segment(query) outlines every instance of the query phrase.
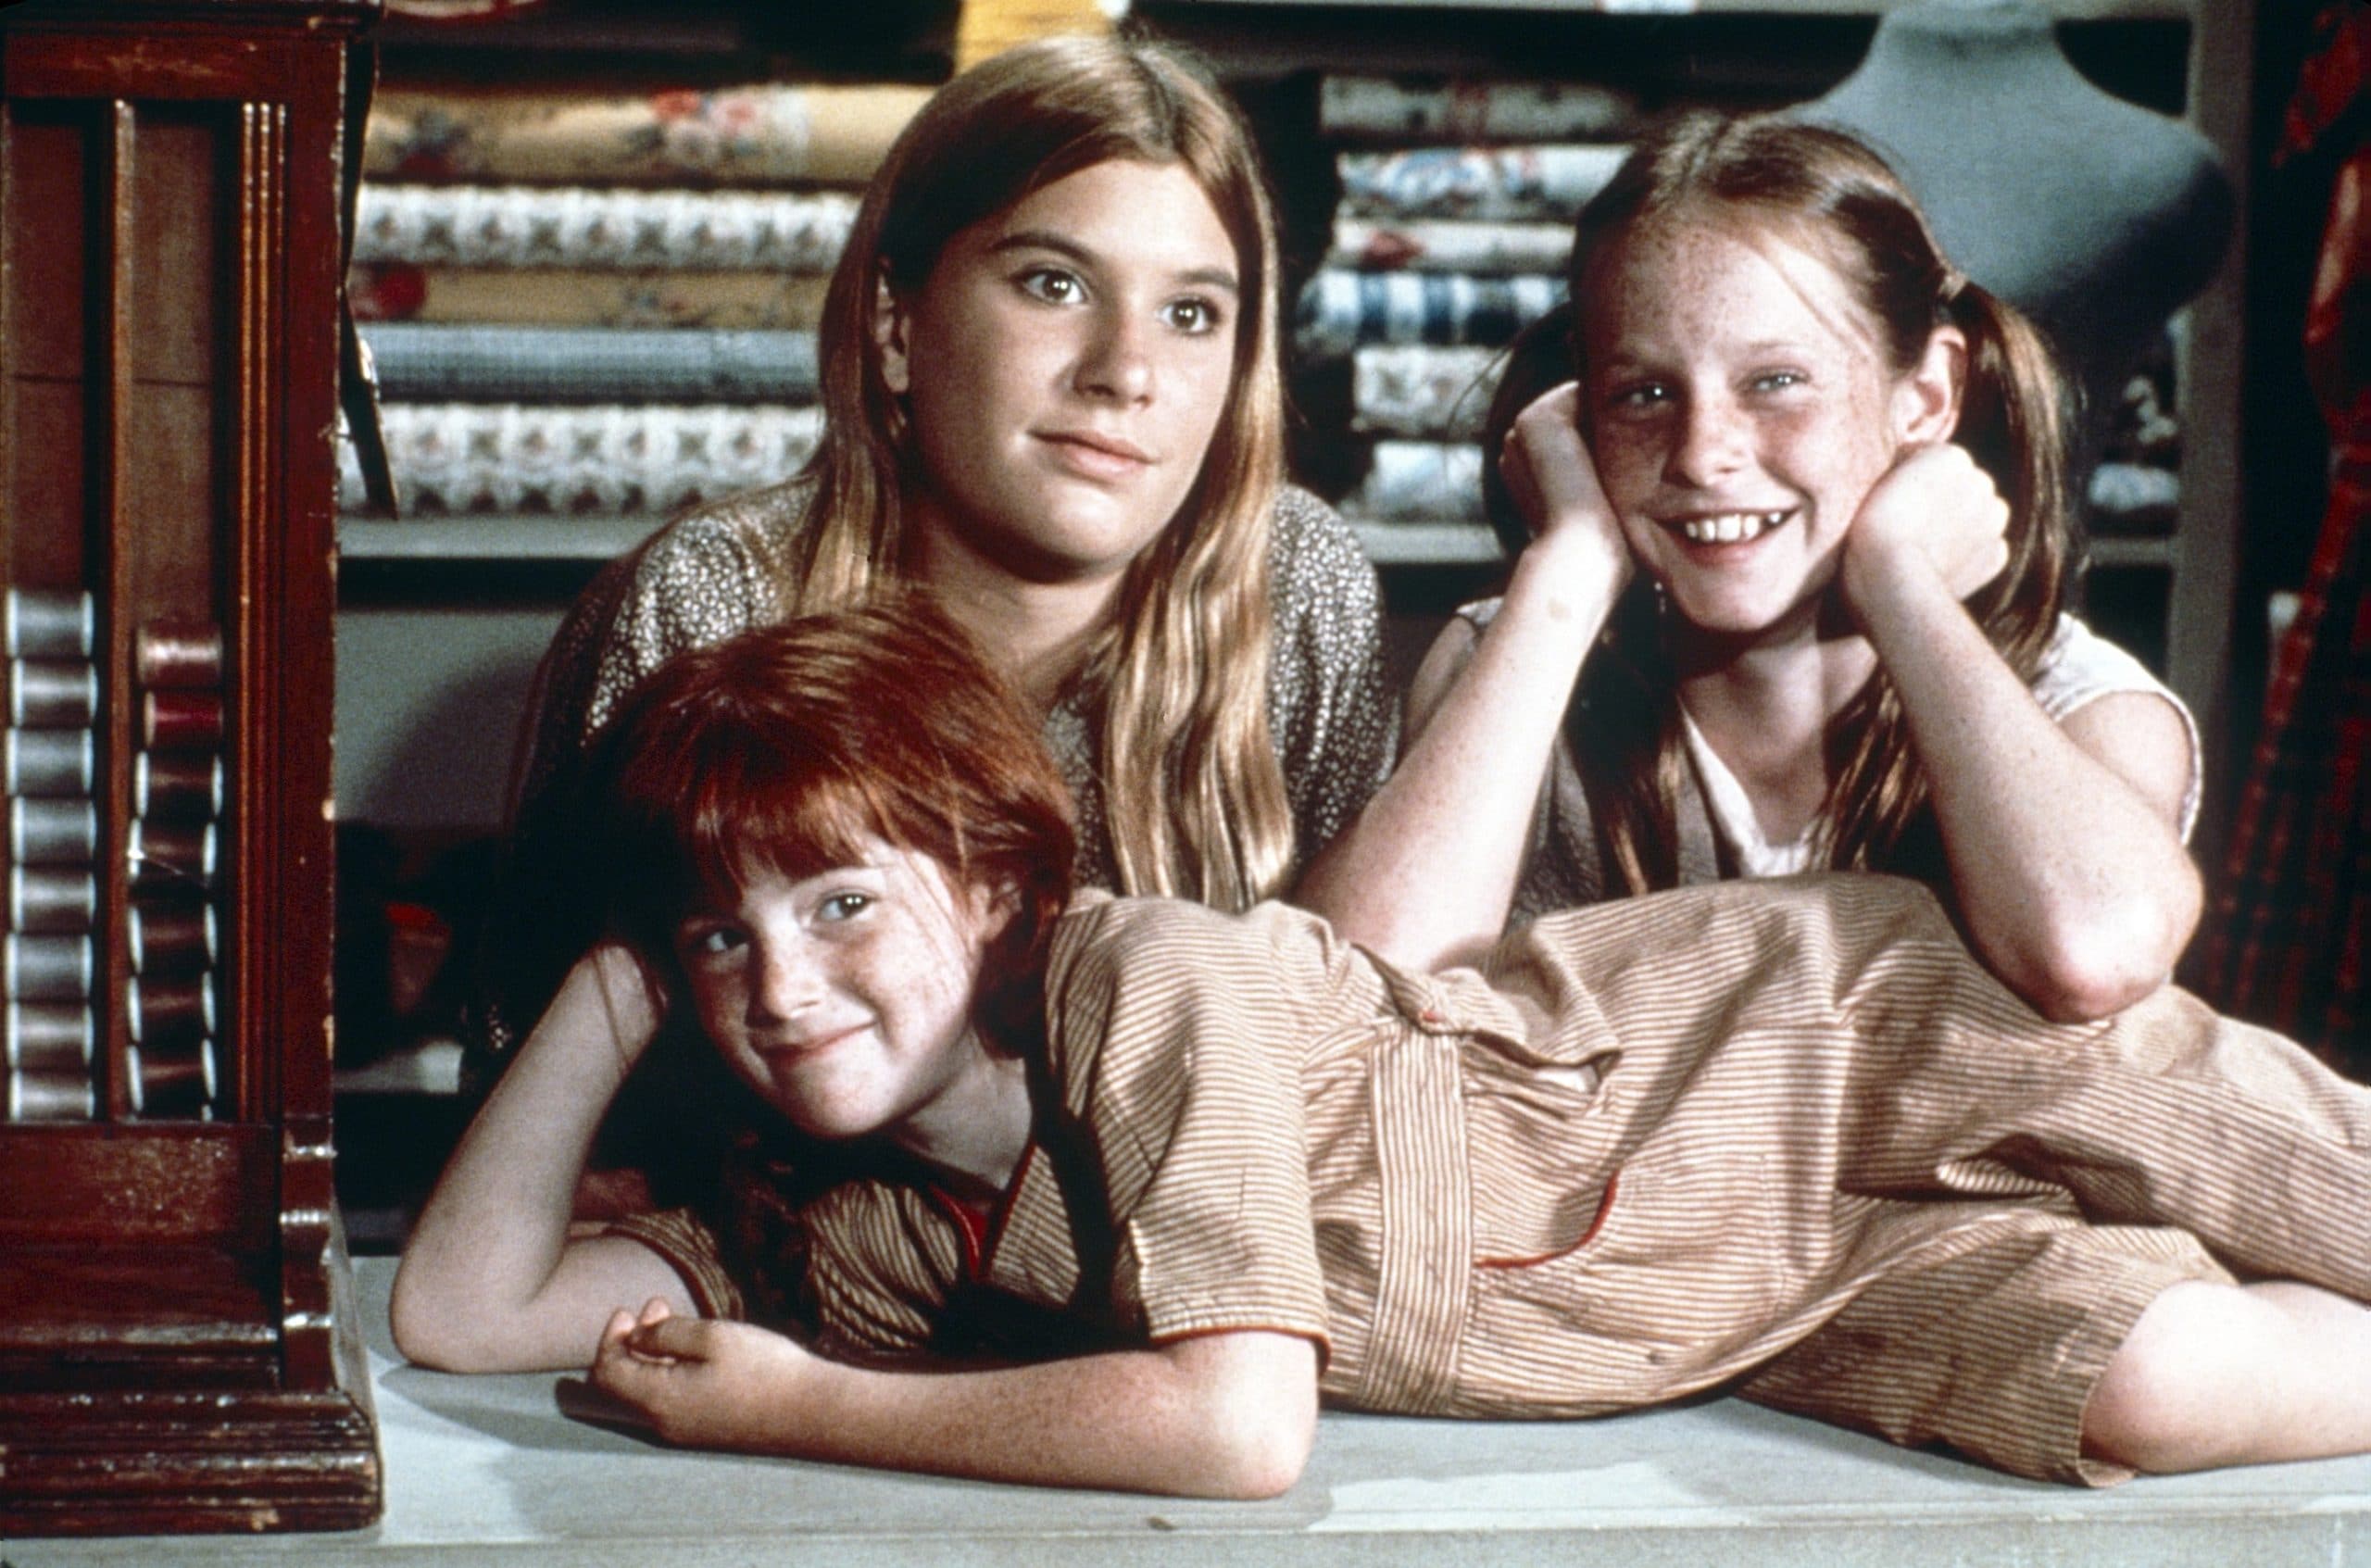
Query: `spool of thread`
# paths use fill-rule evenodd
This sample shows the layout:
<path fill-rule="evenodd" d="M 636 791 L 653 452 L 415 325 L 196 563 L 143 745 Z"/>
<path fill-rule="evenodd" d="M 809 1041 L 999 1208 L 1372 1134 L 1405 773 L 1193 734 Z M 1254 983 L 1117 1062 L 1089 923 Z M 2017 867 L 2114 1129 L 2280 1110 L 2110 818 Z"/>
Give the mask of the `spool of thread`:
<path fill-rule="evenodd" d="M 5 623 L 5 647 L 9 658 L 90 658 L 95 647 L 94 598 L 82 590 L 53 590 L 12 587 L 7 590 L 0 615 Z"/>
<path fill-rule="evenodd" d="M 126 843 L 132 886 L 144 892 L 174 888 L 212 889 L 218 871 L 218 834 L 215 823 L 187 824 L 163 823 L 143 818 L 134 820 Z"/>
<path fill-rule="evenodd" d="M 86 1001 L 92 995 L 94 945 L 88 936 L 10 934 L 0 944 L 0 986 L 12 1000 L 63 1002 Z"/>
<path fill-rule="evenodd" d="M 218 957 L 219 926 L 215 909 L 209 904 L 132 903 L 125 913 L 131 964 L 135 974 L 155 978 L 194 975 L 211 966 Z"/>
<path fill-rule="evenodd" d="M 8 1064 L 13 1069 L 86 1072 L 95 1054 L 95 1013 L 87 1003 L 9 1002 L 5 1010 Z"/>
<path fill-rule="evenodd" d="M 98 913 L 98 894 L 95 875 L 88 870 L 62 867 L 20 865 L 11 869 L 9 879 L 9 925 L 15 931 L 27 934 L 87 935 L 95 929 Z"/>
<path fill-rule="evenodd" d="M 220 691 L 174 689 L 144 692 L 142 700 L 142 745 L 161 751 L 206 751 L 219 746 L 224 735 L 224 704 Z"/>
<path fill-rule="evenodd" d="M 135 753 L 132 775 L 132 798 L 134 814 L 155 821 L 188 823 L 209 821 L 221 815 L 224 794 L 224 767 L 220 756 L 208 753 L 152 753 L 144 750 Z"/>
<path fill-rule="evenodd" d="M 202 974 L 185 981 L 158 982 L 145 977 L 133 977 L 126 982 L 127 1026 L 131 1040 L 144 1047 L 164 1047 L 212 1035 L 215 1026 L 215 994 L 211 974 Z"/>
<path fill-rule="evenodd" d="M 9 720 L 15 725 L 32 728 L 90 728 L 98 709 L 99 685 L 96 668 L 87 660 L 18 658 L 9 662 Z"/>
<path fill-rule="evenodd" d="M 63 798 L 19 798 L 9 802 L 9 838 L 11 858 L 18 865 L 91 865 L 95 859 L 97 842 L 96 807 L 92 801 Z"/>
<path fill-rule="evenodd" d="M 8 1075 L 7 1113 L 9 1122 L 23 1123 L 90 1121 L 95 1114 L 94 1088 L 87 1073 L 69 1078 L 47 1074 L 12 1073 Z"/>
<path fill-rule="evenodd" d="M 134 656 L 138 684 L 145 691 L 220 688 L 223 684 L 224 647 L 221 628 L 212 621 L 160 619 L 144 623 L 136 632 Z"/>
<path fill-rule="evenodd" d="M 149 1119 L 194 1119 L 205 1114 L 218 1092 L 212 1043 L 202 1039 L 188 1048 L 159 1049 L 134 1045 L 127 1048 L 127 1063 L 131 1102 L 134 1113 Z"/>
<path fill-rule="evenodd" d="M 9 796 L 90 796 L 95 781 L 94 734 L 90 728 L 36 729 L 9 728 L 0 739 L 0 779 Z"/>

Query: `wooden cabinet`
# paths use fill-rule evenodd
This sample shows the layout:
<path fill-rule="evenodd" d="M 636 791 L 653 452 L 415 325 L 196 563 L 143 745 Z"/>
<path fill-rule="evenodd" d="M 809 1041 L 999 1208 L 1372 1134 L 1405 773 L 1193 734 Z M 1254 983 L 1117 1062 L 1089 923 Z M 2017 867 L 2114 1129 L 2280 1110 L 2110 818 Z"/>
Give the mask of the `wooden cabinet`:
<path fill-rule="evenodd" d="M 35 0 L 0 12 L 0 588 L 6 592 L 10 911 L 6 945 L 9 1106 L 0 1127 L 0 1534 L 132 1533 L 357 1526 L 378 1514 L 380 1468 L 332 1198 L 331 1103 L 331 653 L 342 159 L 350 45 L 377 0 Z"/>

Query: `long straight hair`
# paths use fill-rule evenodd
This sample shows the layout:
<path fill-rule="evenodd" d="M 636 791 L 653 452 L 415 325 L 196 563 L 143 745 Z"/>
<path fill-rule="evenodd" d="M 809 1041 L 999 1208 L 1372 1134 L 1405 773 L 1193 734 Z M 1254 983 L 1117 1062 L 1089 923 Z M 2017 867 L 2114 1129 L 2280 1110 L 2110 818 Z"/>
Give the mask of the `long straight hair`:
<path fill-rule="evenodd" d="M 1218 88 L 1177 50 L 1138 40 L 1073 37 L 1025 44 L 985 62 L 942 87 L 902 132 L 870 186 L 830 286 L 819 335 L 824 435 L 809 467 L 811 522 L 795 559 L 794 611 L 807 614 L 860 601 L 912 568 L 905 496 L 922 476 L 904 402 L 887 387 L 873 329 L 879 293 L 920 290 L 952 237 L 1067 175 L 1112 158 L 1185 168 L 1200 185 L 1233 243 L 1241 288 L 1231 391 L 1198 478 L 1176 517 L 1128 568 L 1109 625 L 1090 646 L 1076 681 L 1099 720 L 1097 763 L 1121 891 L 1181 896 L 1236 909 L 1277 890 L 1293 859 L 1292 821 L 1265 708 L 1272 625 L 1268 565 L 1271 517 L 1282 474 L 1282 397 L 1276 343 L 1277 257 L 1273 215 L 1248 132 Z"/>
<path fill-rule="evenodd" d="M 1846 286 L 1894 376 L 1915 368 L 1938 327 L 1956 326 L 1968 342 L 1956 439 L 1991 476 L 2010 506 L 2007 567 L 1968 602 L 1972 615 L 2012 670 L 2030 681 L 2051 637 L 2064 599 L 2071 542 L 2064 470 L 2068 443 L 2063 383 L 2040 334 L 2018 311 L 1968 279 L 1945 258 L 1913 195 L 1880 157 L 1849 133 L 1780 117 L 1692 113 L 1673 119 L 1642 141 L 1580 216 L 1570 269 L 1572 312 L 1540 321 L 1516 355 L 1491 409 L 1485 439 L 1495 453 L 1552 358 L 1587 381 L 1586 318 L 1616 245 L 1640 225 L 1704 222 L 1770 232 L 1822 259 Z M 1678 883 L 1677 797 L 1686 763 L 1675 674 L 1652 583 L 1637 574 L 1612 612 L 1599 646 L 1585 663 L 1566 721 L 1577 769 L 1589 800 L 1609 893 L 1643 893 Z M 1934 878 L 1945 870 L 1899 695 L 1882 665 L 1825 726 L 1828 789 L 1813 833 L 1820 861 L 1834 869 L 1890 869 Z"/>

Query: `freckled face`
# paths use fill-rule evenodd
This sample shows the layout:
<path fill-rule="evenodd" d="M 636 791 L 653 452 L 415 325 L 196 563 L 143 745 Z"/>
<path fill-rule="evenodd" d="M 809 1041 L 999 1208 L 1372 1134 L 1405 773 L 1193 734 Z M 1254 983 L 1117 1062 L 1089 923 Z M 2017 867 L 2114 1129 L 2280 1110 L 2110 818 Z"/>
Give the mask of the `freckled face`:
<path fill-rule="evenodd" d="M 1803 624 L 1838 571 L 1839 549 L 1863 498 L 1901 451 L 1920 406 L 1907 378 L 1893 375 L 1862 309 L 1826 263 L 1763 230 L 1683 220 L 1634 230 L 1601 265 L 1589 292 L 1585 341 L 1585 408 L 1592 454 L 1633 552 L 1690 624 L 1747 635 Z"/>
<path fill-rule="evenodd" d="M 906 395 L 927 487 L 915 502 L 926 565 L 952 551 L 1028 582 L 1115 578 L 1177 513 L 1197 480 L 1232 386 L 1241 285 L 1236 248 L 1203 189 L 1183 166 L 1112 159 L 1067 175 L 954 236 L 916 296 L 895 301 L 882 328 L 887 384 Z"/>
<path fill-rule="evenodd" d="M 674 944 L 703 1027 L 736 1074 L 810 1136 L 843 1138 L 882 1132 L 924 1152 L 990 1073 L 990 1060 L 972 1029 L 970 1009 L 984 943 L 994 932 L 988 899 L 961 893 L 930 858 L 875 844 L 862 863 L 795 882 L 773 874 L 754 879 L 733 908 L 698 910 L 677 926 Z"/>

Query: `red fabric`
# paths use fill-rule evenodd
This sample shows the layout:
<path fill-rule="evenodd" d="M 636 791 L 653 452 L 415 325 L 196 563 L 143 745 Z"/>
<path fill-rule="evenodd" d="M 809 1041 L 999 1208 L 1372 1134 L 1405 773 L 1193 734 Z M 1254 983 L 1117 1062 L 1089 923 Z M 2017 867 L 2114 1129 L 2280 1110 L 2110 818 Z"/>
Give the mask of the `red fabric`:
<path fill-rule="evenodd" d="M 2371 967 L 2371 148 L 2356 151 L 2339 177 L 2304 328 L 2309 369 L 2335 440 L 2329 499 L 2296 616 L 2279 648 L 2263 733 L 2245 787 L 2223 885 L 2209 922 L 2200 990 L 2229 1012 L 2288 1033 L 2352 1076 L 2371 1080 L 2371 1039 L 2366 1039 L 2366 967 Z"/>
<path fill-rule="evenodd" d="M 2202 989 L 2227 1011 L 2288 1033 L 2352 1076 L 2371 1080 L 2371 1040 L 2365 1039 L 2365 945 L 2371 941 L 2371 435 L 2367 420 L 2342 448 L 2319 542 L 2296 620 L 2282 643 L 2268 702 L 2267 725 L 2251 767 L 2225 883 L 2211 928 Z"/>

